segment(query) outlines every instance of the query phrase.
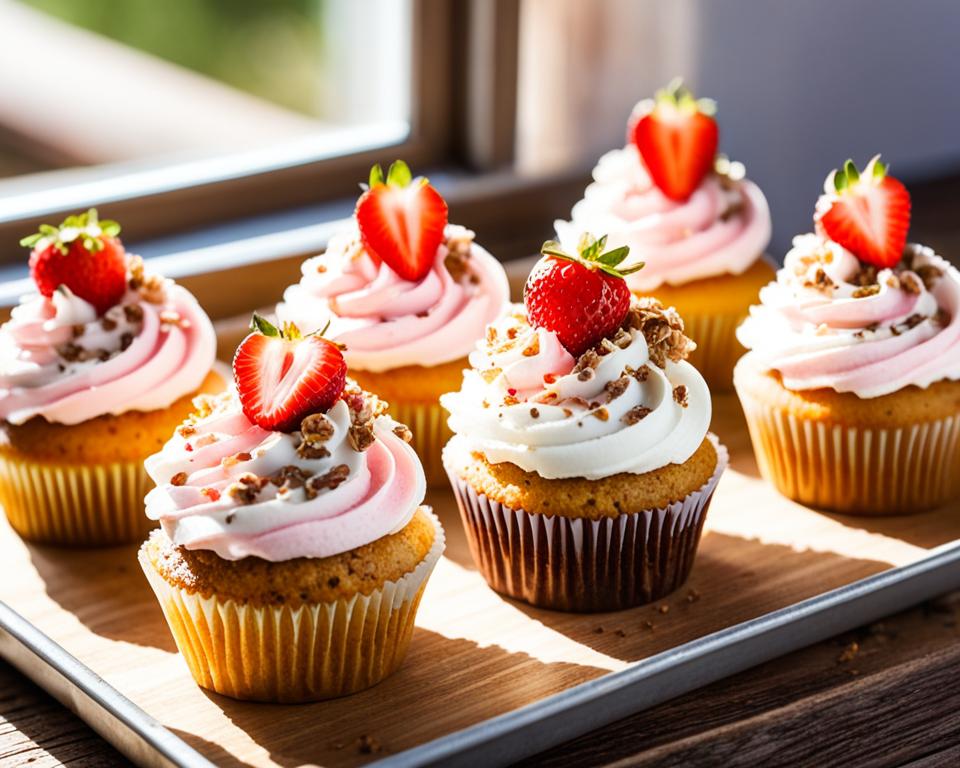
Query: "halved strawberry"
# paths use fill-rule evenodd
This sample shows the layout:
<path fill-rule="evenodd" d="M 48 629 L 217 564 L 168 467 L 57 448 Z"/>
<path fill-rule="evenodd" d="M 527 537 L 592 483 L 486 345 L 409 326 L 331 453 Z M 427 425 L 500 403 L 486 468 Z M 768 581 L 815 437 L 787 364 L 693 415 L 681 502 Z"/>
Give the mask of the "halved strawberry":
<path fill-rule="evenodd" d="M 355 212 L 363 244 L 367 251 L 380 259 L 405 280 L 418 281 L 425 277 L 434 263 L 448 219 L 448 211 L 446 203 L 437 191 L 422 177 L 413 179 L 407 164 L 399 160 L 391 164 L 385 181 L 380 165 L 375 165 L 371 170 L 368 189 L 359 198 Z"/>
<path fill-rule="evenodd" d="M 718 145 L 718 127 L 713 117 L 716 108 L 714 102 L 708 99 L 698 99 L 677 79 L 656 94 L 655 99 L 642 102 L 638 107 L 639 114 L 632 129 L 632 137 L 655 185 L 670 199 L 680 201 L 688 199 L 713 167 Z"/>
<path fill-rule="evenodd" d="M 617 268 L 630 252 L 626 245 L 604 253 L 607 236 L 598 239 L 585 232 L 578 244 L 576 255 L 565 253 L 557 242 L 549 241 L 542 246 L 542 256 L 529 275 L 524 288 L 524 300 L 530 324 L 554 332 L 570 354 L 577 357 L 615 331 L 621 324 L 629 308 L 631 293 L 623 277 L 642 268 L 643 263 L 624 269 Z"/>
<path fill-rule="evenodd" d="M 817 201 L 814 220 L 819 232 L 848 250 L 861 260 L 880 268 L 894 267 L 899 261 L 905 248 L 910 221 L 911 205 L 909 192 L 899 180 L 887 175 L 888 167 L 875 155 L 860 173 L 851 159 L 841 169 L 832 171 L 825 180 L 824 193 Z"/>
<path fill-rule="evenodd" d="M 117 236 L 121 229 L 117 221 L 99 221 L 96 209 L 90 209 L 86 213 L 68 216 L 60 226 L 41 225 L 38 232 L 21 240 L 20 245 L 32 248 L 29 264 L 32 278 L 42 296 L 50 297 L 59 286 L 64 285 L 74 294 L 92 304 L 101 315 L 121 300 L 126 290 L 127 261 L 123 246 Z"/>
<path fill-rule="evenodd" d="M 251 325 L 253 331 L 239 344 L 233 362 L 234 378 L 242 408 L 247 417 L 263 429 L 288 432 L 297 430 L 305 417 L 313 413 L 328 411 L 344 390 L 347 368 L 340 347 L 318 334 L 302 336 L 294 324 L 286 324 L 282 331 L 255 313 Z"/>

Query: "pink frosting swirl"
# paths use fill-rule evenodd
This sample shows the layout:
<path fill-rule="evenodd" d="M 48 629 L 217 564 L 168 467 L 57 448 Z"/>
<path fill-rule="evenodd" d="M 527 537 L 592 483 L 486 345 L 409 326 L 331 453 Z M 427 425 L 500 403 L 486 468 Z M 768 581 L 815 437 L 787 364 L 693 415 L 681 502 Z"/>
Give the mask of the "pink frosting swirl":
<path fill-rule="evenodd" d="M 735 180 L 730 176 L 708 175 L 687 201 L 678 203 L 666 197 L 653 183 L 636 148 L 631 144 L 602 156 L 593 172 L 594 182 L 587 187 L 584 198 L 574 206 L 571 221 L 556 221 L 555 225 L 559 239 L 568 246 L 574 245 L 584 231 L 598 236 L 607 234 L 609 247 L 630 246 L 630 255 L 624 265 L 645 262 L 645 268 L 627 277 L 631 290 L 648 293 L 662 284 L 677 285 L 726 273 L 741 274 L 761 257 L 770 240 L 771 224 L 767 202 L 758 187 L 746 180 Z"/>
<path fill-rule="evenodd" d="M 942 379 L 960 380 L 960 273 L 929 248 L 911 244 L 906 247 L 903 260 L 895 268 L 877 271 L 864 265 L 839 244 L 812 234 L 797 237 L 776 280 L 760 291 L 761 305 L 752 307 L 750 316 L 738 330 L 738 337 L 765 369 L 779 371 L 786 387 L 793 390 L 829 388 L 867 398 L 889 394 L 910 385 L 925 387 Z"/>
<path fill-rule="evenodd" d="M 332 238 L 326 253 L 303 262 L 301 282 L 289 287 L 277 309 L 278 319 L 295 323 L 305 332 L 319 329 L 331 320 L 327 336 L 346 345 L 345 357 L 350 368 L 377 372 L 408 365 L 434 366 L 467 356 L 486 326 L 504 312 L 510 291 L 503 267 L 482 248 L 472 242 L 473 233 L 461 227 L 449 225 L 430 272 L 418 283 L 402 279 L 386 264 L 374 259 L 362 246 L 356 230 Z"/>
<path fill-rule="evenodd" d="M 340 399 L 325 416 L 333 426 L 332 436 L 324 445 L 330 454 L 323 458 L 302 458 L 297 451 L 301 434 L 266 431 L 248 420 L 234 395 L 227 395 L 213 412 L 186 430 L 180 429 L 159 453 L 147 458 L 145 469 L 158 486 L 146 496 L 146 516 L 159 522 L 173 543 L 189 549 L 211 550 L 224 559 L 237 560 L 251 555 L 276 562 L 301 557 L 324 558 L 362 546 L 404 527 L 425 497 L 426 484 L 422 466 L 414 451 L 394 431 L 396 423 L 384 415 L 376 418 L 373 444 L 363 452 L 354 449 L 348 437 L 352 419 L 347 403 Z M 287 468 L 302 471 L 304 477 L 322 477 L 345 466 L 345 476 L 339 483 L 321 483 L 311 498 L 303 482 L 284 488 L 268 481 L 249 504 L 230 490 L 245 476 L 268 478 Z"/>
<path fill-rule="evenodd" d="M 73 425 L 102 415 L 161 409 L 199 388 L 213 366 L 217 339 L 210 320 L 189 292 L 168 280 L 160 284 L 161 292 L 147 300 L 138 292 L 130 289 L 121 302 L 99 318 L 93 306 L 61 287 L 50 299 L 37 294 L 25 297 L 13 311 L 11 320 L 0 329 L 0 417 L 18 425 L 38 415 L 50 422 Z"/>

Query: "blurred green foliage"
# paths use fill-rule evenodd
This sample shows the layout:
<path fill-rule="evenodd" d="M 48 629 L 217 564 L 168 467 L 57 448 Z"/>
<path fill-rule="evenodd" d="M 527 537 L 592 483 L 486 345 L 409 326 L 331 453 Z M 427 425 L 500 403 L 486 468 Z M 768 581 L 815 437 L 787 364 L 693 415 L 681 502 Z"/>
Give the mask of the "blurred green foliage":
<path fill-rule="evenodd" d="M 322 25 L 326 0 L 20 0 L 26 4 L 63 20 L 207 76 L 285 107 L 316 117 L 324 117 L 325 90 L 331 86 L 324 77 Z"/>

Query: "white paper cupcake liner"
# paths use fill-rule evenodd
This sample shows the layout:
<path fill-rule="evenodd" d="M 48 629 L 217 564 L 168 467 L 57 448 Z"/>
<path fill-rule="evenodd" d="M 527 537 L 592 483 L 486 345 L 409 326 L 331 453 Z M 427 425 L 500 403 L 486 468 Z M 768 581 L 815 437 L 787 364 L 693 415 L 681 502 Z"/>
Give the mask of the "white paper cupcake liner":
<path fill-rule="evenodd" d="M 710 501 L 728 460 L 727 449 L 712 434 L 708 436 L 717 451 L 717 467 L 704 486 L 668 506 L 596 520 L 530 513 L 506 506 L 473 489 L 449 463 L 447 468 L 475 563 L 491 587 L 498 592 L 543 608 L 581 612 L 620 610 L 658 600 L 681 586 L 690 574 Z"/>
<path fill-rule="evenodd" d="M 850 514 L 877 515 L 908 514 L 937 507 L 960 495 L 960 417 L 956 416 L 894 428 L 867 428 L 801 418 L 786 409 L 768 405 L 741 390 L 737 390 L 744 411 L 761 474 L 788 498 L 812 507 Z"/>
<path fill-rule="evenodd" d="M 253 606 L 212 595 L 206 597 L 169 584 L 154 568 L 142 547 L 138 558 L 158 599 L 177 644 L 196 682 L 202 687 L 237 699 L 291 703 L 321 700 L 353 693 L 377 684 L 401 665 L 413 632 L 415 618 L 424 587 L 445 547 L 444 531 L 434 513 L 428 512 L 436 530 L 432 547 L 415 569 L 396 581 L 389 581 L 369 595 L 357 594 L 348 599 L 301 605 Z"/>

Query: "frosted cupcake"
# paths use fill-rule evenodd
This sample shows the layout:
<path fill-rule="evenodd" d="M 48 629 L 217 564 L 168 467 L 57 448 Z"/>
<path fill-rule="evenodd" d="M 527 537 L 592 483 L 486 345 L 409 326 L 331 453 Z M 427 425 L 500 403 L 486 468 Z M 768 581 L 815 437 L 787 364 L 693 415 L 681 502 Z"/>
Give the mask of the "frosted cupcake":
<path fill-rule="evenodd" d="M 574 244 L 583 231 L 608 232 L 610 246 L 630 246 L 629 263 L 645 263 L 645 269 L 626 278 L 633 293 L 656 296 L 665 306 L 674 306 L 684 318 L 687 333 L 699 346 L 690 359 L 714 391 L 730 390 L 734 364 L 743 351 L 735 337 L 735 328 L 744 318 L 759 288 L 771 279 L 775 269 L 762 257 L 772 234 L 767 202 L 757 186 L 745 179 L 742 165 L 717 156 L 718 134 L 713 101 L 697 99 L 677 80 L 650 100 L 638 104 L 631 119 L 627 146 L 607 153 L 599 161 L 583 199 L 574 206 L 571 221 L 556 221 L 556 230 L 562 243 Z"/>
<path fill-rule="evenodd" d="M 405 163 L 395 162 L 384 180 L 378 165 L 371 171 L 370 186 L 356 204 L 355 227 L 332 238 L 325 253 L 303 262 L 301 282 L 288 288 L 276 312 L 281 322 L 293 322 L 306 331 L 322 328 L 330 320 L 329 337 L 345 345 L 345 356 L 356 381 L 390 401 L 391 414 L 414 430 L 414 447 L 422 459 L 429 483 L 445 482 L 439 452 L 449 436 L 438 400 L 439 395 L 458 386 L 467 356 L 487 324 L 499 316 L 508 303 L 509 289 L 502 265 L 474 241 L 474 232 L 447 222 L 447 203 L 424 178 L 413 179 Z"/>
<path fill-rule="evenodd" d="M 875 157 L 861 173 L 851 162 L 828 176 L 816 213 L 816 234 L 797 236 L 775 281 L 760 291 L 760 303 L 740 329 L 740 340 L 751 350 L 736 367 L 735 384 L 745 412 L 761 471 L 784 495 L 808 505 L 848 513 L 877 515 L 915 512 L 937 506 L 960 495 L 960 337 L 960 273 L 927 247 L 906 243 L 910 210 L 909 193 Z"/>
<path fill-rule="evenodd" d="M 27 540 L 66 545 L 109 545 L 140 540 L 149 528 L 143 516 L 143 497 L 151 486 L 142 461 L 163 444 L 170 432 L 190 412 L 192 399 L 200 393 L 220 391 L 225 383 L 211 370 L 217 341 L 210 321 L 191 294 L 171 281 L 146 273 L 141 258 L 124 253 L 116 222 L 99 221 L 94 209 L 85 214 L 70 217 L 58 228 L 46 226 L 22 243 L 32 248 L 29 267 L 37 292 L 24 296 L 0 331 L 0 501 L 13 528 Z"/>
<path fill-rule="evenodd" d="M 238 699 L 283 702 L 310 701 L 348 694 L 369 687 L 393 672 L 404 659 L 424 586 L 444 547 L 443 531 L 430 509 L 422 506 L 426 485 L 420 461 L 408 444 L 410 431 L 386 415 L 386 404 L 346 377 L 346 365 L 338 346 L 317 335 L 302 337 L 293 325 L 279 330 L 257 317 L 256 330 L 241 343 L 234 360 L 236 391 L 206 400 L 146 466 L 157 486 L 146 498 L 146 515 L 161 524 L 140 550 L 140 562 L 197 684 Z"/>
<path fill-rule="evenodd" d="M 565 255 L 550 243 L 526 283 L 525 303 L 492 325 L 473 353 L 460 390 L 442 397 L 454 436 L 444 450 L 444 462 L 457 498 L 471 550 L 480 571 L 495 590 L 538 606 L 571 611 L 617 610 L 656 600 L 681 586 L 691 570 L 710 499 L 727 461 L 726 451 L 708 431 L 711 417 L 710 393 L 702 376 L 685 359 L 693 347 L 676 312 L 653 299 L 632 297 L 617 267 L 628 249 L 602 254 L 603 242 L 585 239 L 576 256 Z"/>

